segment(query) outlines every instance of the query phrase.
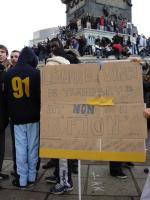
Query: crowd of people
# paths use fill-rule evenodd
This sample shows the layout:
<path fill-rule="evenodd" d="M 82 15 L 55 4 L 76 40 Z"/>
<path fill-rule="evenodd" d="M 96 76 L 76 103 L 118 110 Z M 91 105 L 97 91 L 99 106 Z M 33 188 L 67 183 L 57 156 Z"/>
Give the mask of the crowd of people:
<path fill-rule="evenodd" d="M 34 47 L 24 47 L 21 52 L 16 50 L 12 51 L 10 56 L 10 60 L 8 60 L 8 50 L 4 45 L 0 45 L 0 119 L 0 180 L 4 180 L 10 177 L 6 174 L 2 174 L 2 167 L 4 158 L 5 142 L 5 130 L 9 123 L 10 124 L 12 139 L 14 168 L 11 174 L 14 176 L 13 185 L 21 189 L 25 189 L 35 184 L 38 177 L 38 172 L 40 165 L 39 151 L 40 135 L 39 125 L 40 121 L 40 71 L 37 67 L 38 63 L 38 50 Z M 73 190 L 72 173 L 73 172 L 77 173 L 77 167 L 78 165 L 77 160 L 57 159 L 52 159 L 43 167 L 46 168 L 55 167 L 54 173 L 52 176 L 46 177 L 45 181 L 54 184 L 49 190 L 50 193 L 55 194 L 61 194 Z M 45 60 L 46 66 L 66 64 L 79 64 L 80 62 L 78 52 L 76 48 L 65 47 L 59 38 L 54 38 L 44 43 L 48 52 Z M 121 168 L 124 163 L 128 167 L 134 166 L 134 164 L 129 162 L 128 163 L 110 162 L 110 175 L 119 178 L 128 178 Z M 122 42 L 122 36 L 121 38 L 118 32 L 113 39 L 113 43 L 112 47 L 117 50 L 114 50 L 116 56 L 120 56 L 120 50 Z M 98 38 L 96 44 L 100 43 L 104 45 L 111 45 L 108 39 L 101 40 Z M 150 91 L 150 83 L 144 79 L 144 89 Z M 150 108 L 145 108 L 144 113 L 146 118 L 150 118 Z M 135 55 L 138 50 L 136 44 L 132 49 Z M 145 194 L 145 189 L 142 196 L 142 198 Z M 144 41 L 144 37 L 142 37 L 141 41 Z M 142 200 L 146 200 L 143 197 Z"/>
<path fill-rule="evenodd" d="M 38 63 L 37 57 L 32 48 L 27 47 L 23 48 L 21 52 L 16 50 L 12 51 L 10 57 L 10 62 L 8 59 L 8 50 L 4 45 L 0 45 L 0 115 L 0 180 L 4 180 L 10 177 L 6 174 L 2 174 L 2 166 L 4 158 L 5 142 L 5 130 L 9 122 L 11 129 L 12 140 L 13 148 L 13 154 L 14 168 L 11 174 L 15 177 L 11 184 L 21 189 L 25 189 L 33 185 L 36 181 L 38 177 L 38 171 L 40 163 L 39 152 L 39 135 L 40 107 L 40 71 L 36 68 Z M 49 178 L 47 182 L 53 181 L 51 182 L 55 183 L 54 187 L 50 188 L 50 192 L 56 194 L 61 194 L 65 192 L 69 191 L 73 189 L 73 185 L 72 181 L 71 174 L 72 169 L 70 168 L 74 162 L 64 159 L 55 159 L 55 180 Z M 47 60 L 46 66 L 61 64 L 79 63 L 77 56 L 74 51 L 69 51 L 65 52 L 63 46 L 61 42 L 58 38 L 53 38 L 50 43 L 51 55 Z"/>
<path fill-rule="evenodd" d="M 142 57 L 143 58 L 147 56 L 150 56 L 150 37 L 148 38 L 147 38 L 143 35 L 139 35 L 135 33 L 133 33 L 130 35 L 125 35 L 118 32 L 117 30 L 112 39 L 106 37 L 102 37 L 93 35 L 89 35 L 85 37 L 84 35 L 74 35 L 72 31 L 66 27 L 59 27 L 60 31 L 60 32 L 57 36 L 61 41 L 65 49 L 76 49 L 79 53 L 80 56 L 88 55 L 92 55 L 98 57 L 107 58 L 112 55 L 114 55 L 118 58 L 123 57 L 123 56 L 127 57 L 131 55 L 138 55 Z M 50 50 L 49 46 L 51 41 L 47 38 L 46 40 L 35 45 L 34 44 L 32 48 L 38 57 L 39 61 L 45 61 L 49 55 L 50 54 Z"/>
<path fill-rule="evenodd" d="M 99 30 L 106 31 L 115 32 L 117 31 L 124 34 L 128 34 L 131 35 L 133 27 L 133 25 L 128 19 L 121 16 L 122 15 L 118 16 L 115 13 L 114 15 L 108 16 L 92 17 L 94 16 L 85 16 L 81 18 L 79 18 L 75 20 L 70 21 L 70 22 L 68 25 L 69 29 L 74 33 L 78 32 L 79 31 L 84 28 Z"/>

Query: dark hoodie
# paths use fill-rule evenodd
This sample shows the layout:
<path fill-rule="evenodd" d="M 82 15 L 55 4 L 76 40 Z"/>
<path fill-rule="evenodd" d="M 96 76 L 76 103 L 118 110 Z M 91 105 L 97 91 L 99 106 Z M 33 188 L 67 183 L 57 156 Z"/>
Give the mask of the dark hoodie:
<path fill-rule="evenodd" d="M 6 100 L 4 97 L 4 76 L 5 72 L 4 71 L 5 67 L 1 64 L 0 65 L 0 134 L 4 131 L 8 123 L 7 107 Z"/>
<path fill-rule="evenodd" d="M 11 69 L 6 73 L 5 84 L 6 96 L 8 104 L 8 110 L 9 116 L 14 124 L 22 124 L 38 122 L 40 119 L 40 71 L 36 69 L 36 67 L 38 63 L 37 58 L 35 54 L 31 48 L 27 47 L 25 47 L 21 52 L 17 63 L 15 67 Z"/>

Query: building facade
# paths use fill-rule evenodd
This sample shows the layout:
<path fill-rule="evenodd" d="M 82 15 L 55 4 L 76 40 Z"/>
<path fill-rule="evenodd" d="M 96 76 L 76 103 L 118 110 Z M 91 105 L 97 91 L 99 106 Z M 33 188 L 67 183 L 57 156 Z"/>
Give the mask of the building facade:
<path fill-rule="evenodd" d="M 33 40 L 30 40 L 30 44 L 31 46 L 35 45 L 40 42 L 42 42 L 47 38 L 51 39 L 50 40 L 58 35 L 56 34 L 59 34 L 59 28 L 57 27 L 52 27 L 54 28 L 49 28 L 36 31 L 33 33 Z"/>

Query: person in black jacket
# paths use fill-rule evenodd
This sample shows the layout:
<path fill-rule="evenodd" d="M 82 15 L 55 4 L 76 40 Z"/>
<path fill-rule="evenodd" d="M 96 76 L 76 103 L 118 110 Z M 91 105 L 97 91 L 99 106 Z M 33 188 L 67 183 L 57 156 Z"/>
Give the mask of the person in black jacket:
<path fill-rule="evenodd" d="M 36 168 L 38 161 L 39 137 L 39 131 L 40 109 L 40 71 L 36 69 L 37 63 L 38 63 L 37 58 L 35 54 L 31 48 L 25 47 L 21 52 L 16 66 L 7 71 L 5 79 L 5 85 L 6 95 L 8 106 L 8 113 L 11 120 L 14 125 L 15 142 L 16 152 L 17 173 L 19 177 L 12 181 L 13 185 L 23 189 L 32 184 L 36 181 Z"/>
<path fill-rule="evenodd" d="M 7 59 L 8 55 L 8 51 L 6 47 L 4 45 L 0 45 L 0 180 L 6 179 L 10 177 L 9 176 L 1 173 L 2 169 L 3 162 L 4 158 L 5 148 L 5 128 L 7 127 L 8 123 L 7 109 L 6 105 L 6 101 L 4 97 L 4 83 L 5 67 L 6 63 L 8 63 Z"/>
<path fill-rule="evenodd" d="M 12 170 L 11 175 L 13 175 L 15 177 L 19 176 L 17 174 L 16 158 L 16 152 L 15 143 L 14 130 L 14 126 L 12 122 L 10 121 L 11 136 L 12 138 L 12 149 L 13 165 L 13 172 Z M 10 55 L 10 60 L 11 64 L 10 68 L 16 67 L 14 66 L 17 64 L 20 53 L 21 52 L 17 50 L 13 50 Z"/>

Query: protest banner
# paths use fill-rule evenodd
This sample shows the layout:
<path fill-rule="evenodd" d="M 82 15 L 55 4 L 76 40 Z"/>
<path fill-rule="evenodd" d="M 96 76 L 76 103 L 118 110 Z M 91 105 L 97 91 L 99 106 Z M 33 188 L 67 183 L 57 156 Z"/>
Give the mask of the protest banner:
<path fill-rule="evenodd" d="M 145 148 L 145 139 L 147 135 L 146 121 L 143 116 L 144 103 L 143 100 L 143 90 L 141 68 L 139 64 L 129 61 L 109 61 L 98 64 L 61 65 L 41 68 L 41 132 L 40 153 L 41 157 L 50 158 L 62 158 L 86 160 L 131 161 L 144 162 L 146 157 Z"/>

